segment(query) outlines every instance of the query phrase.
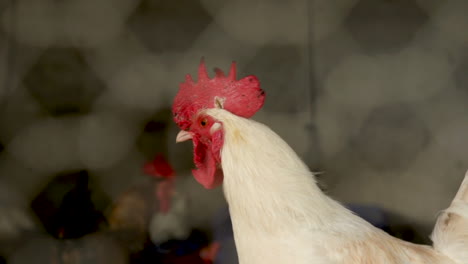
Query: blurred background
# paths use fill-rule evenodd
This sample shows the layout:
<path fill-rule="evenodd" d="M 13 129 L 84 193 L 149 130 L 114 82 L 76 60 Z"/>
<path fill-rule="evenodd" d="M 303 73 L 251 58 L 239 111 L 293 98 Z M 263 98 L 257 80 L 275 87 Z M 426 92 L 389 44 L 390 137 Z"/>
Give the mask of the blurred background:
<path fill-rule="evenodd" d="M 251 74 L 257 75 L 267 95 L 265 107 L 253 118 L 268 125 L 286 140 L 318 175 L 322 189 L 386 232 L 413 242 L 427 242 L 438 212 L 449 205 L 468 167 L 468 33 L 468 2 L 463 0 L 299 0 L 285 1 L 251 0 L 1 0 L 0 8 L 0 263 L 177 263 L 236 263 L 228 213 L 221 189 L 205 190 L 195 182 L 190 173 L 192 166 L 192 144 L 175 144 L 177 129 L 171 118 L 170 108 L 179 84 L 187 73 L 195 74 L 201 57 L 205 57 L 208 68 L 218 67 L 227 70 L 233 60 L 238 61 L 239 77 Z M 156 155 L 164 156 L 176 172 L 171 180 L 159 170 Z M 170 197 L 170 210 L 165 212 L 161 196 L 172 184 L 175 191 Z"/>

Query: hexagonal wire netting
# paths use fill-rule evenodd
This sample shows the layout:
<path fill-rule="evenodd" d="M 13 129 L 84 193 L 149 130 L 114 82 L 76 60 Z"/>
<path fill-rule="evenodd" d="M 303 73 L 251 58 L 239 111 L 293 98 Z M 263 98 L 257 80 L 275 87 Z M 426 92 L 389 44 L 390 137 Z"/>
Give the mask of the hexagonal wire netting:
<path fill-rule="evenodd" d="M 468 166 L 468 81 L 466 72 L 468 63 L 468 35 L 464 34 L 468 25 L 468 2 L 461 0 L 440 1 L 406 0 L 387 1 L 355 0 L 232 1 L 198 0 L 169 1 L 165 0 L 63 0 L 20 0 L 1 3 L 0 52 L 2 56 L 0 75 L 0 189 L 9 190 L 10 195 L 0 196 L 1 255 L 14 255 L 10 241 L 18 241 L 22 230 L 43 230 L 42 223 L 30 208 L 31 202 L 43 192 L 51 205 L 66 188 L 63 182 L 50 188 L 59 175 L 72 175 L 85 170 L 89 183 L 84 193 L 90 193 L 96 210 L 104 211 L 130 189 L 147 185 L 149 179 L 141 170 L 142 165 L 159 152 L 167 156 L 184 182 L 180 184 L 188 195 L 195 197 L 188 212 L 192 228 L 208 228 L 214 213 L 225 207 L 221 191 L 206 193 L 191 179 L 192 155 L 191 146 L 173 144 L 177 129 L 171 120 L 170 109 L 173 98 L 186 73 L 195 74 L 200 58 L 204 56 L 209 68 L 219 67 L 227 70 L 232 59 L 238 62 L 239 75 L 256 74 L 267 94 L 265 106 L 254 118 L 266 124 L 283 137 L 318 175 L 321 185 L 334 197 L 346 203 L 372 204 L 393 212 L 426 236 L 434 223 L 437 212 L 446 207 L 453 197 Z M 34 242 L 21 249 L 35 251 Z M 101 253 L 115 247 L 110 241 Z M 79 244 L 77 251 L 86 249 L 88 244 Z M 13 257 L 13 264 L 27 260 Z M 98 263 L 116 263 L 113 258 Z M 51 242 L 50 248 L 61 247 Z"/>

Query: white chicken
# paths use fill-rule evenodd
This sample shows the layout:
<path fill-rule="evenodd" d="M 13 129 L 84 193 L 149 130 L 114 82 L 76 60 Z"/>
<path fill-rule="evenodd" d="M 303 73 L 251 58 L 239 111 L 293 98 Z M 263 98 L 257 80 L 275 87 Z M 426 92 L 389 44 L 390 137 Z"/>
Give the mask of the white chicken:
<path fill-rule="evenodd" d="M 177 136 L 176 142 L 192 140 L 194 145 L 194 161 L 197 168 L 193 170 L 194 178 L 207 188 L 213 188 L 222 184 L 232 220 L 235 241 L 240 264 L 285 263 L 360 264 L 364 263 L 389 264 L 468 264 L 468 172 L 451 206 L 440 215 L 432 236 L 434 247 L 409 243 L 391 236 L 357 216 L 336 201 L 325 195 L 317 186 L 314 175 L 287 143 L 266 126 L 250 119 L 263 105 L 265 96 L 255 76 L 249 76 L 237 81 L 234 62 L 227 77 L 217 68 L 215 78 L 210 79 L 202 60 L 197 84 L 188 74 L 173 103 L 174 120 L 182 130 Z"/>

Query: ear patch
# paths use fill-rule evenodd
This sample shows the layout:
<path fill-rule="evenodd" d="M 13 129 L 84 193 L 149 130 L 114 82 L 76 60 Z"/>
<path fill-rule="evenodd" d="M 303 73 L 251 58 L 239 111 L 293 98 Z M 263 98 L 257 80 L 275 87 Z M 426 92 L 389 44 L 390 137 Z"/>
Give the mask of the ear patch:
<path fill-rule="evenodd" d="M 219 122 L 215 122 L 211 127 L 210 130 L 210 134 L 212 134 L 221 129 L 221 124 Z"/>

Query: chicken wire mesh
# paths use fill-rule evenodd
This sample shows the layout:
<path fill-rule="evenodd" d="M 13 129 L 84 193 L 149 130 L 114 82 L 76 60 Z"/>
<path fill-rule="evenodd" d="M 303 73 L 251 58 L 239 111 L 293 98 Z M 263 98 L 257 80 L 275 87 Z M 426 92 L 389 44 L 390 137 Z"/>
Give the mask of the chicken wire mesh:
<path fill-rule="evenodd" d="M 0 75 L 0 175 L 1 187 L 13 193 L 0 196 L 0 235 L 2 240 L 11 239 L 26 229 L 42 229 L 28 205 L 57 174 L 86 170 L 106 196 L 113 201 L 129 187 L 146 181 L 140 167 L 156 153 L 164 153 L 184 178 L 192 166 L 192 146 L 173 144 L 177 130 L 171 120 L 169 109 L 179 84 L 186 73 L 195 73 L 200 58 L 204 56 L 209 67 L 227 68 L 232 60 L 238 61 L 239 75 L 256 74 L 267 94 L 265 106 L 254 118 L 266 124 L 282 136 L 314 170 L 323 172 L 319 177 L 328 193 L 344 202 L 378 205 L 403 216 L 411 223 L 427 231 L 433 225 L 437 212 L 446 207 L 457 190 L 461 176 L 468 167 L 468 81 L 466 72 L 468 67 L 467 2 L 462 0 L 436 1 L 409 0 L 379 1 L 364 0 L 224 1 L 107 0 L 91 1 L 18 0 L 1 2 L 0 53 L 2 57 Z M 186 183 L 189 192 L 202 201 L 188 211 L 198 226 L 207 225 L 216 210 L 224 206 L 221 191 L 204 193 L 196 184 Z"/>

